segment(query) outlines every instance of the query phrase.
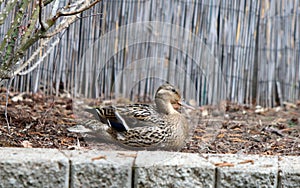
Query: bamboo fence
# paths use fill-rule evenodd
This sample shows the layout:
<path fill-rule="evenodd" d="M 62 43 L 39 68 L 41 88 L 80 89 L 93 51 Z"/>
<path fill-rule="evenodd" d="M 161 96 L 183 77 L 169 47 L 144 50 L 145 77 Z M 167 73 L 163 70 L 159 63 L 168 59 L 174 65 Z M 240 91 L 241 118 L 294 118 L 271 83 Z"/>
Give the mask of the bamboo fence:
<path fill-rule="evenodd" d="M 70 93 L 75 97 L 89 97 L 106 99 L 113 97 L 126 97 L 136 101 L 146 101 L 151 100 L 156 89 L 160 84 L 167 81 L 176 85 L 181 89 L 186 100 L 195 100 L 198 105 L 211 104 L 218 104 L 222 99 L 245 104 L 259 104 L 265 106 L 273 106 L 282 105 L 286 101 L 294 102 L 300 98 L 300 0 L 285 1 L 277 0 L 272 1 L 238 0 L 183 1 L 177 0 L 164 1 L 158 0 L 129 0 L 127 1 L 103 1 L 81 14 L 79 19 L 65 31 L 52 39 L 55 46 L 48 45 L 53 49 L 35 70 L 22 76 L 17 76 L 13 82 L 13 88 L 18 91 L 35 92 L 41 90 L 49 94 L 58 94 L 63 91 Z M 9 22 L 0 26 L 0 43 L 9 26 Z M 43 39 L 30 49 L 26 58 L 29 58 L 38 45 L 42 45 Z M 9 20 L 13 19 L 15 14 L 11 13 Z M 52 10 L 45 11 L 45 17 Z M 40 58 L 45 53 L 41 51 Z"/>

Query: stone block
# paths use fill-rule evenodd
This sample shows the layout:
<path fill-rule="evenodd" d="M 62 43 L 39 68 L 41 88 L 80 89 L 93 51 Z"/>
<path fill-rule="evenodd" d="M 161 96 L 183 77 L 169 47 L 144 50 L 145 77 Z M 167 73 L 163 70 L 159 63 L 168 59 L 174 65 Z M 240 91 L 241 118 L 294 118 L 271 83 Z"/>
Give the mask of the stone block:
<path fill-rule="evenodd" d="M 69 163 L 67 158 L 61 153 L 55 149 L 43 149 L 21 148 L 0 148 L 0 187 L 63 187 L 69 187 Z"/>
<path fill-rule="evenodd" d="M 226 154 L 222 155 L 206 155 L 209 161 L 217 167 L 216 188 L 222 188 L 229 187 L 227 188 L 238 187 L 277 187 L 278 171 L 278 159 L 277 157 L 253 155 L 235 155 Z"/>
<path fill-rule="evenodd" d="M 209 187 L 214 187 L 215 183 L 215 167 L 203 158 L 196 154 L 181 153 L 169 152 L 158 151 L 152 152 L 142 151 L 138 153 L 135 163 L 134 172 L 134 187 Z"/>
<path fill-rule="evenodd" d="M 280 187 L 285 188 L 299 188 L 300 186 L 300 157 L 298 156 L 286 156 L 284 157 L 279 157 L 280 181 Z"/>
<path fill-rule="evenodd" d="M 136 152 L 114 151 L 98 151 L 94 150 L 84 151 L 77 151 L 63 151 L 70 160 L 71 166 L 70 170 L 71 172 L 71 187 L 75 188 L 80 187 L 114 187 L 118 188 L 122 187 L 126 188 L 131 187 L 132 175 L 132 168 L 134 160 L 136 156 Z"/>

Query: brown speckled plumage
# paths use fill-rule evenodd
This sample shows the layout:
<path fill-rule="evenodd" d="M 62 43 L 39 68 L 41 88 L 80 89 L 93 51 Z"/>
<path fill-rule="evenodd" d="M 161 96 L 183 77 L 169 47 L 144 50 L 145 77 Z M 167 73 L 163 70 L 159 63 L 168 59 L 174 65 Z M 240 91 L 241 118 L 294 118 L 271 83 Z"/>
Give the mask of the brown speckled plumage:
<path fill-rule="evenodd" d="M 144 104 L 133 104 L 121 106 L 110 106 L 99 108 L 95 108 L 88 110 L 90 112 L 94 114 L 96 118 L 110 127 L 107 131 L 112 138 L 125 147 L 132 149 L 154 149 L 173 150 L 177 150 L 183 147 L 185 143 L 185 141 L 189 134 L 189 127 L 187 121 L 183 115 L 176 110 L 180 104 L 181 97 L 179 91 L 173 86 L 169 84 L 163 84 L 158 89 L 155 96 L 155 106 Z"/>

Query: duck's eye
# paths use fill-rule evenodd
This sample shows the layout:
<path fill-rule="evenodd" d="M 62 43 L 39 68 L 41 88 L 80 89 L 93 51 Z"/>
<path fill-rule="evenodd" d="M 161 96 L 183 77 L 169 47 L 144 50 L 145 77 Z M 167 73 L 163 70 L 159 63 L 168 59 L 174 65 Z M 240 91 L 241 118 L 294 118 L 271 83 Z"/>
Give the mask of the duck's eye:
<path fill-rule="evenodd" d="M 176 89 L 172 89 L 172 92 L 176 93 Z"/>

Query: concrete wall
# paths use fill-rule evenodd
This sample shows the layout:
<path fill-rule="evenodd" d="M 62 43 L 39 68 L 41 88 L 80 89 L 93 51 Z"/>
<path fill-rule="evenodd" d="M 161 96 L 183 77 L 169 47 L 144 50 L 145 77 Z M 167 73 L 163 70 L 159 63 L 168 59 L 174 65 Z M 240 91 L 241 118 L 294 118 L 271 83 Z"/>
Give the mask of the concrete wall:
<path fill-rule="evenodd" d="M 14 148 L 0 148 L 0 187 L 119 187 L 207 187 L 209 188 L 218 187 L 292 187 L 296 188 L 300 187 L 300 157 L 292 156 L 285 157 L 271 156 L 247 155 L 207 155 L 158 151 L 153 152 L 143 151 L 138 152 L 82 150 L 66 151 L 61 151 L 54 149 L 36 149 Z"/>

